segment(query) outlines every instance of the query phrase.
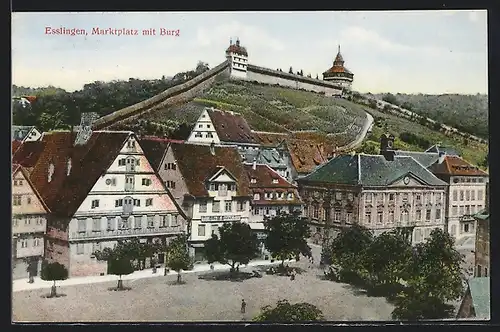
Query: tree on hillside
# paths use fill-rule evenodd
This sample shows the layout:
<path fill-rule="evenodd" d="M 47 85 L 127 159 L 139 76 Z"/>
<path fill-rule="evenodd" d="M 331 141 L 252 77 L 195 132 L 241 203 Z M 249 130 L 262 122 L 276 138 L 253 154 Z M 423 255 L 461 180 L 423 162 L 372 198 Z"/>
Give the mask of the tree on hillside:
<path fill-rule="evenodd" d="M 317 73 L 316 77 L 317 81 L 319 79 L 318 75 Z"/>
<path fill-rule="evenodd" d="M 209 70 L 210 69 L 208 63 L 202 62 L 203 61 L 198 61 L 195 71 L 198 74 L 200 74 L 204 72 Z"/>
<path fill-rule="evenodd" d="M 48 298 L 57 297 L 56 286 L 56 280 L 66 280 L 68 277 L 68 271 L 65 266 L 57 262 L 50 263 L 44 260 L 42 263 L 41 274 L 41 279 L 43 280 L 54 281 L 53 285 L 51 288 L 51 292 Z"/>
<path fill-rule="evenodd" d="M 388 103 L 395 105 L 399 105 L 399 101 L 398 101 L 397 97 L 390 93 L 386 93 L 382 98 L 382 100 Z"/>
<path fill-rule="evenodd" d="M 325 320 L 322 311 L 315 306 L 311 304 L 303 302 L 301 303 L 290 304 L 287 300 L 279 300 L 274 308 L 268 305 L 261 308 L 261 313 L 253 319 L 253 321 L 262 322 L 295 322 L 318 321 Z"/>
<path fill-rule="evenodd" d="M 218 262 L 222 264 L 226 264 L 230 266 L 230 272 L 232 276 L 238 270 L 241 264 L 248 264 L 251 259 L 255 258 L 258 254 L 258 241 L 256 236 L 251 230 L 248 224 L 240 222 L 233 222 L 231 223 L 226 223 L 221 227 L 219 229 L 220 238 L 214 234 L 205 244 L 205 254 L 209 264 L 214 262 Z"/>
<path fill-rule="evenodd" d="M 454 239 L 446 232 L 440 229 L 434 229 L 425 243 L 419 244 L 414 248 L 412 257 L 408 262 L 409 272 L 406 289 L 397 299 L 396 308 L 393 313 L 394 319 L 418 319 L 447 318 L 450 312 L 449 302 L 456 300 L 462 296 L 464 291 L 464 283 L 461 268 L 463 257 L 454 247 Z"/>
<path fill-rule="evenodd" d="M 301 217 L 299 211 L 294 211 L 290 213 L 282 212 L 273 217 L 264 216 L 264 225 L 267 232 L 267 236 L 264 241 L 265 246 L 272 255 L 274 257 L 281 261 L 281 265 L 283 266 L 285 260 L 292 259 L 300 254 L 309 257 L 311 256 L 311 249 L 307 244 L 307 239 L 311 236 L 309 227 L 306 218 Z"/>
<path fill-rule="evenodd" d="M 187 239 L 187 235 L 180 235 L 169 243 L 166 254 L 166 266 L 178 273 L 177 278 L 177 282 L 178 284 L 182 283 L 181 274 L 181 270 L 188 270 L 192 268 L 192 261 L 188 251 Z"/>
<path fill-rule="evenodd" d="M 293 70 L 292 66 L 290 66 L 289 73 L 292 74 L 293 74 Z"/>

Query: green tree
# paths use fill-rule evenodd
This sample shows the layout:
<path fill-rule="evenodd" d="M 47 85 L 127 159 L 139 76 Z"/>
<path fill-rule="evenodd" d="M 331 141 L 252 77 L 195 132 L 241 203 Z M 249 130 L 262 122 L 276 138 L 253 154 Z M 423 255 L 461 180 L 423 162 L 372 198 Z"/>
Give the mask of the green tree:
<path fill-rule="evenodd" d="M 166 254 L 166 266 L 178 273 L 177 278 L 177 283 L 181 283 L 181 270 L 188 270 L 193 267 L 191 258 L 189 255 L 186 235 L 180 235 L 171 242 L 168 246 Z"/>
<path fill-rule="evenodd" d="M 399 105 L 399 101 L 398 101 L 397 97 L 390 93 L 386 93 L 382 98 L 382 100 L 388 103 L 395 105 Z"/>
<path fill-rule="evenodd" d="M 57 297 L 56 286 L 56 280 L 66 280 L 68 277 L 68 271 L 65 266 L 57 262 L 50 263 L 44 260 L 42 263 L 41 275 L 41 279 L 44 280 L 52 281 L 54 282 L 51 288 L 51 292 L 49 297 Z"/>
<path fill-rule="evenodd" d="M 253 319 L 253 321 L 260 322 L 295 322 L 318 321 L 323 321 L 324 317 L 322 311 L 315 306 L 311 304 L 303 302 L 301 303 L 291 304 L 286 300 L 279 300 L 275 308 L 268 305 L 261 308 L 261 313 Z"/>
<path fill-rule="evenodd" d="M 124 290 L 122 276 L 130 274 L 134 272 L 134 269 L 132 265 L 131 260 L 125 257 L 113 257 L 108 260 L 108 274 L 111 274 L 119 276 L 119 280 L 118 281 L 116 290 Z"/>
<path fill-rule="evenodd" d="M 248 264 L 251 259 L 255 258 L 258 254 L 258 241 L 256 236 L 251 230 L 248 224 L 240 222 L 234 222 L 230 223 L 226 223 L 221 227 L 219 227 L 220 239 L 214 234 L 205 244 L 205 254 L 209 264 L 214 262 L 218 262 L 222 264 L 226 264 L 230 266 L 230 272 L 232 276 L 239 269 L 239 265 L 244 264 Z"/>
<path fill-rule="evenodd" d="M 119 241 L 113 249 L 109 248 L 105 248 L 102 250 L 97 251 L 93 253 L 98 261 L 107 261 L 107 273 L 119 276 L 117 287 L 116 290 L 124 290 L 123 286 L 122 275 L 127 275 L 134 272 L 134 268 L 131 261 L 138 260 L 140 247 L 135 240 L 130 240 L 126 241 Z"/>
<path fill-rule="evenodd" d="M 306 218 L 301 217 L 299 211 L 294 211 L 290 213 L 282 212 L 272 218 L 265 216 L 264 219 L 264 225 L 267 232 L 267 236 L 264 240 L 264 245 L 271 254 L 279 260 L 281 260 L 281 265 L 283 266 L 285 260 L 294 258 L 299 254 L 310 257 L 311 255 L 311 249 L 307 244 L 307 239 L 311 236 L 309 226 Z"/>

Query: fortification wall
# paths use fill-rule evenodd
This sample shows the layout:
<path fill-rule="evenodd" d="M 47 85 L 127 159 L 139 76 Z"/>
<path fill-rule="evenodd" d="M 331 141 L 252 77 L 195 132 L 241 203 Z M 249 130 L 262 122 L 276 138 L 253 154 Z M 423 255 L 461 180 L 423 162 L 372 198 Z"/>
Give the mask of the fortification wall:
<path fill-rule="evenodd" d="M 274 85 L 278 84 L 281 86 L 289 87 L 295 89 L 302 89 L 319 93 L 323 93 L 327 96 L 342 96 L 342 88 L 329 82 L 324 81 L 293 74 L 278 71 L 252 65 L 248 65 L 247 70 L 246 80 L 251 81 L 255 81 L 262 83 Z"/>
<path fill-rule="evenodd" d="M 102 117 L 95 121 L 93 126 L 95 130 L 109 128 L 120 123 L 132 120 L 137 118 L 145 113 L 192 100 L 198 94 L 209 87 L 218 77 L 229 75 L 229 63 L 226 61 L 219 65 L 184 83 L 170 88 L 150 98 L 136 104 L 127 107 Z"/>

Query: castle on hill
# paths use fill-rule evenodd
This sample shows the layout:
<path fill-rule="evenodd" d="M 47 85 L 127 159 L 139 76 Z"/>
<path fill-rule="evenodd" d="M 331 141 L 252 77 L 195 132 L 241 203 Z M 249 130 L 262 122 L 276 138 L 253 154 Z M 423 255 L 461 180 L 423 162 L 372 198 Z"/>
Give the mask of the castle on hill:
<path fill-rule="evenodd" d="M 246 48 L 242 46 L 238 38 L 234 44 L 231 38 L 228 48 L 225 53 L 226 58 L 229 63 L 230 78 L 251 81 L 268 84 L 284 86 L 296 89 L 302 89 L 319 93 L 323 93 L 328 96 L 342 96 L 344 92 L 351 89 L 354 74 L 344 66 L 345 62 L 340 52 L 340 46 L 339 44 L 338 52 L 333 62 L 333 66 L 323 73 L 323 80 L 306 77 L 299 75 L 252 65 L 248 61 L 248 52 Z"/>

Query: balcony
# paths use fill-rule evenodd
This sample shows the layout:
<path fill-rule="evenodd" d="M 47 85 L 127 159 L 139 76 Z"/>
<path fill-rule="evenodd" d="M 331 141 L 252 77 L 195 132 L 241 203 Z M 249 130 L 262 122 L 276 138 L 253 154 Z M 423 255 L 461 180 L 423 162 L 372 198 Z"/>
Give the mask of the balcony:
<path fill-rule="evenodd" d="M 71 240 L 86 240 L 108 238 L 123 238 L 133 236 L 141 236 L 139 235 L 151 236 L 164 234 L 181 233 L 183 232 L 183 228 L 180 224 L 179 226 L 168 227 L 134 228 L 122 229 L 108 230 L 94 231 L 76 232 L 72 232 Z"/>

